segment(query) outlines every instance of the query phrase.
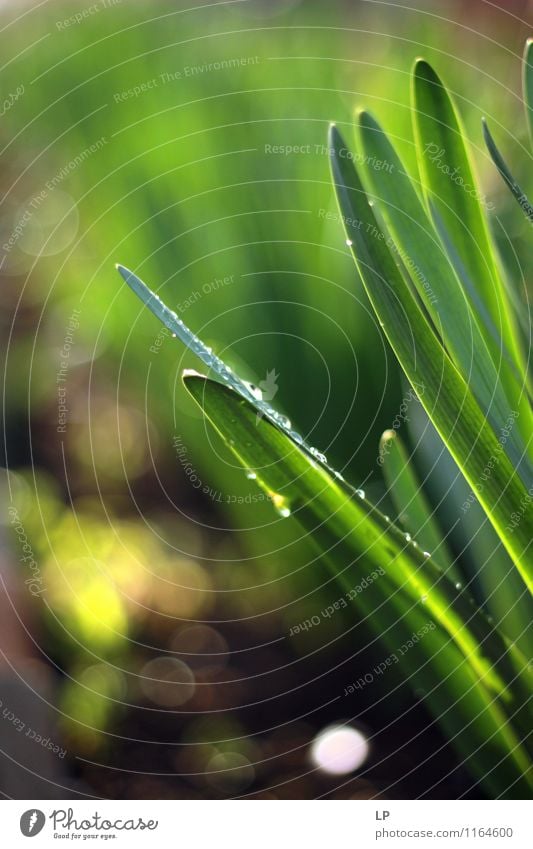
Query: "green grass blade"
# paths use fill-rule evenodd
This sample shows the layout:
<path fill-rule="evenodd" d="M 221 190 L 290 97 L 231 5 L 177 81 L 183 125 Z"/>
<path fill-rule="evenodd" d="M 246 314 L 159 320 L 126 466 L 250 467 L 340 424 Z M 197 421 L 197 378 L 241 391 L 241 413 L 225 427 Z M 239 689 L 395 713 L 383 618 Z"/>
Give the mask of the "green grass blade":
<path fill-rule="evenodd" d="M 413 686 L 422 686 L 427 704 L 466 759 L 482 778 L 499 783 L 498 792 L 504 794 L 510 781 L 518 782 L 512 792 L 527 793 L 529 757 L 521 741 L 522 734 L 508 719 L 515 712 L 519 729 L 525 695 L 517 681 L 514 693 L 504 682 L 514 678 L 507 647 L 481 614 L 471 607 L 463 591 L 457 590 L 436 565 L 362 497 L 350 499 L 330 475 L 292 442 L 287 434 L 262 417 L 258 422 L 255 407 L 228 387 L 191 372 L 184 374 L 185 385 L 245 469 L 253 471 L 258 482 L 283 518 L 292 515 L 322 547 L 361 617 L 372 611 L 371 623 L 391 647 L 431 622 L 436 625 L 420 640 L 416 653 L 407 652 L 401 660 Z M 382 574 L 359 595 L 352 590 L 360 577 L 363 559 L 366 573 L 373 565 Z"/>
<path fill-rule="evenodd" d="M 417 456 L 425 484 L 433 503 L 438 504 L 443 527 L 450 533 L 464 575 L 465 585 L 482 604 L 486 612 L 491 615 L 498 629 L 514 642 L 526 657 L 533 657 L 533 601 L 496 533 L 453 459 L 420 405 L 412 408 L 407 426 L 412 440 L 417 447 Z"/>
<path fill-rule="evenodd" d="M 486 120 L 482 118 L 482 127 L 485 142 L 490 155 L 500 174 L 518 203 L 528 220 L 533 221 L 533 207 L 515 179 L 512 175 L 501 154 L 488 127 Z"/>
<path fill-rule="evenodd" d="M 420 297 L 456 366 L 474 393 L 483 411 L 488 417 L 496 431 L 509 417 L 515 408 L 509 401 L 500 382 L 497 369 L 478 323 L 478 312 L 473 310 L 459 280 L 440 243 L 432 223 L 398 154 L 378 123 L 370 114 L 362 112 L 359 117 L 360 138 L 365 155 L 364 162 L 386 162 L 386 167 L 366 167 L 364 171 L 372 199 L 381 213 L 394 241 L 392 246 L 411 270 L 411 277 Z M 516 466 L 525 450 L 518 428 L 514 427 L 505 447 Z M 529 434 L 533 428 L 533 421 L 530 414 L 523 428 Z M 520 385 L 516 382 L 513 395 L 516 406 L 521 392 Z"/>
<path fill-rule="evenodd" d="M 466 384 L 437 339 L 427 319 L 414 298 L 407 283 L 387 245 L 388 235 L 378 224 L 354 164 L 342 154 L 347 148 L 335 126 L 330 131 L 331 164 L 340 210 L 355 260 L 369 298 L 391 345 L 410 383 L 424 386 L 420 401 L 472 487 L 476 491 L 486 513 L 513 559 L 530 591 L 533 587 L 533 566 L 529 550 L 533 532 L 533 501 L 502 449 L 501 443 L 488 424 Z M 511 515 L 519 503 L 525 504 L 523 520 L 510 531 Z"/>
<path fill-rule="evenodd" d="M 425 494 L 401 439 L 395 430 L 388 430 L 383 433 L 380 443 L 380 463 L 389 493 L 394 503 L 401 525 L 407 529 L 423 549 L 432 552 L 432 557 L 450 579 L 456 582 L 461 582 L 463 577 L 444 539 L 430 504 Z"/>
<path fill-rule="evenodd" d="M 259 413 L 286 431 L 290 438 L 342 481 L 344 485 L 348 486 L 340 474 L 331 469 L 325 456 L 313 447 L 293 428 L 289 419 L 278 412 L 272 406 L 262 399 L 262 394 L 258 389 L 240 378 L 207 346 L 193 332 L 179 317 L 176 312 L 168 308 L 157 294 L 152 291 L 134 272 L 118 263 L 116 267 L 126 283 L 139 298 L 151 311 L 171 332 L 173 337 L 178 338 L 195 354 L 213 374 L 257 407 Z M 353 494 L 354 489 L 349 488 Z"/>
<path fill-rule="evenodd" d="M 427 62 L 420 60 L 416 64 L 413 76 L 413 120 L 419 167 L 427 198 L 432 201 L 470 279 L 478 289 L 482 301 L 486 303 L 493 322 L 501 338 L 507 341 L 518 374 L 525 374 L 523 358 L 519 347 L 512 314 L 496 257 L 465 142 L 465 134 L 454 105 L 445 87 L 435 72 Z M 501 368 L 506 391 L 510 394 L 507 382 L 513 383 L 514 376 L 506 362 L 502 359 Z M 488 332 L 485 339 L 493 354 L 493 358 L 498 364 L 501 353 Z"/>
<path fill-rule="evenodd" d="M 529 38 L 526 42 L 523 59 L 523 87 L 525 110 L 531 145 L 533 146 L 533 38 Z"/>
<path fill-rule="evenodd" d="M 403 660 L 409 676 L 423 687 L 428 706 L 463 757 L 492 793 L 520 795 L 527 792 L 529 756 L 522 743 L 525 664 L 514 681 L 516 661 L 510 648 L 463 592 L 452 584 L 433 561 L 360 495 L 353 498 L 310 448 L 300 446 L 289 423 L 266 405 L 218 358 L 131 272 L 121 269 L 122 276 L 141 300 L 225 382 L 220 383 L 189 373 L 185 378 L 186 385 L 249 474 L 253 472 L 281 517 L 296 516 L 321 549 L 362 617 L 368 605 L 373 612 L 371 622 L 393 652 L 398 638 L 412 642 L 412 636 L 433 624 L 435 628 L 416 641 Z M 380 580 L 375 580 L 365 590 L 364 599 L 354 592 L 349 573 L 361 560 L 379 570 Z"/>

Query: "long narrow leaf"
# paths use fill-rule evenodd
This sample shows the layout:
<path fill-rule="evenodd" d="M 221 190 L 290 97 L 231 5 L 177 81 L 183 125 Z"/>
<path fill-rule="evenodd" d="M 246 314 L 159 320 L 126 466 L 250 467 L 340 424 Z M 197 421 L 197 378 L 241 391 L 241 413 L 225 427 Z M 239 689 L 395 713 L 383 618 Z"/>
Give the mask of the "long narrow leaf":
<path fill-rule="evenodd" d="M 533 657 L 533 599 L 523 583 L 502 543 L 464 477 L 420 405 L 412 408 L 407 427 L 417 448 L 417 455 L 430 494 L 441 507 L 440 511 L 448 529 L 453 529 L 454 545 L 459 557 L 466 584 L 492 617 L 496 625 L 510 640 L 514 642 L 526 657 Z"/>
<path fill-rule="evenodd" d="M 523 716 L 526 697 L 517 680 L 513 692 L 503 683 L 514 678 L 505 644 L 470 603 L 463 592 L 456 589 L 431 560 L 363 498 L 350 499 L 326 470 L 317 465 L 293 443 L 283 431 L 262 418 L 258 423 L 255 407 L 226 386 L 193 373 L 184 374 L 184 383 L 244 468 L 251 471 L 282 517 L 294 516 L 319 545 L 346 588 L 346 595 L 361 616 L 367 616 L 391 650 L 400 649 L 399 640 L 412 640 L 414 633 L 424 634 L 417 642 L 417 649 L 402 654 L 403 667 L 413 686 L 422 688 L 427 705 L 465 759 L 494 793 L 515 795 L 529 792 L 530 760 L 521 738 L 527 732 L 516 730 L 527 721 Z M 367 570 L 373 566 L 382 574 L 361 593 L 352 591 L 360 578 L 362 562 Z M 515 728 L 508 717 L 515 715 Z M 499 659 L 491 665 L 486 658 Z"/>
<path fill-rule="evenodd" d="M 463 577 L 443 538 L 442 532 L 438 525 L 433 512 L 415 472 L 406 450 L 396 430 L 388 430 L 383 433 L 380 443 L 380 455 L 381 465 L 388 489 L 402 523 L 422 548 L 432 552 L 433 558 L 450 578 L 456 582 L 461 582 Z"/>
<path fill-rule="evenodd" d="M 362 617 L 369 606 L 377 633 L 394 652 L 400 638 L 411 647 L 403 660 L 412 682 L 422 687 L 427 704 L 459 752 L 492 793 L 518 795 L 529 792 L 529 756 L 522 742 L 527 726 L 523 715 L 529 670 L 513 648 L 507 644 L 469 600 L 463 590 L 454 586 L 428 555 L 365 500 L 363 492 L 353 498 L 342 482 L 323 465 L 308 447 L 301 448 L 288 421 L 276 422 L 277 415 L 270 409 L 217 358 L 201 342 L 135 275 L 122 269 L 123 277 L 148 308 L 205 361 L 211 362 L 224 383 L 218 383 L 192 373 L 185 376 L 187 386 L 250 475 L 256 477 L 282 518 L 294 514 L 318 546 Z M 380 578 L 366 587 L 364 600 L 350 583 L 361 576 L 354 568 L 363 561 L 375 566 Z"/>
<path fill-rule="evenodd" d="M 389 236 L 379 225 L 362 185 L 355 166 L 343 153 L 347 147 L 335 126 L 330 131 L 331 166 L 340 209 L 354 257 L 369 298 L 410 384 L 425 387 L 419 399 L 474 490 L 529 588 L 533 589 L 533 567 L 529 550 L 533 525 L 533 502 L 515 470 L 503 451 L 501 443 L 487 423 L 470 390 L 438 341 L 426 318 L 413 296 L 387 244 Z M 511 515 L 519 503 L 526 505 L 523 520 L 510 532 Z"/>
<path fill-rule="evenodd" d="M 427 62 L 420 60 L 416 63 L 413 76 L 413 119 L 419 166 L 427 198 L 431 201 L 452 240 L 462 265 L 478 290 L 482 301 L 487 304 L 490 315 L 500 337 L 508 342 L 516 371 L 502 358 L 499 346 L 488 331 L 485 335 L 487 344 L 492 351 L 495 362 L 500 363 L 501 377 L 508 395 L 512 397 L 511 388 L 515 380 L 515 373 L 524 374 L 524 360 L 518 344 L 512 314 L 494 250 L 476 181 L 464 141 L 466 137 L 451 97 L 436 73 Z M 527 398 L 522 407 L 526 408 Z"/>
<path fill-rule="evenodd" d="M 455 271 L 440 243 L 432 223 L 398 154 L 378 123 L 370 114 L 362 112 L 359 118 L 361 143 L 365 154 L 364 161 L 386 163 L 386 167 L 365 167 L 364 172 L 372 193 L 371 197 L 379 209 L 394 240 L 391 245 L 411 271 L 411 277 L 422 302 L 431 316 L 456 366 L 471 389 L 496 431 L 512 414 L 515 408 L 506 396 L 493 360 L 474 311 Z M 519 462 L 525 450 L 518 428 L 514 426 L 506 446 L 515 465 Z M 517 381 L 512 395 L 517 406 L 521 388 Z M 533 427 L 532 419 L 530 414 L 523 428 L 529 434 Z"/>
<path fill-rule="evenodd" d="M 533 207 L 530 203 L 526 195 L 512 175 L 499 150 L 488 127 L 486 120 L 482 118 L 482 126 L 484 138 L 489 153 L 501 176 L 515 198 L 520 207 L 528 219 L 533 222 Z"/>
<path fill-rule="evenodd" d="M 523 81 L 524 101 L 526 113 L 526 117 L 531 144 L 533 147 L 533 38 L 529 38 L 526 42 L 523 60 Z"/>

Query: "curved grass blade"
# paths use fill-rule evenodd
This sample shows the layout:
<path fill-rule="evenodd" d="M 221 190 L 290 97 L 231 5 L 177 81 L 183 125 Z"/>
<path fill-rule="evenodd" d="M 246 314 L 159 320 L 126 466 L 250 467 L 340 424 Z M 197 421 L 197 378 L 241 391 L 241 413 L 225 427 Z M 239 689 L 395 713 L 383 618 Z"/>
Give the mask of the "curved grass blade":
<path fill-rule="evenodd" d="M 523 59 L 523 89 L 527 123 L 531 145 L 533 146 L 533 38 L 528 38 L 526 42 Z"/>
<path fill-rule="evenodd" d="M 434 503 L 438 503 L 444 526 L 453 538 L 464 575 L 465 585 L 480 602 L 488 614 L 492 616 L 497 628 L 511 640 L 526 657 L 533 657 L 533 601 L 496 533 L 467 482 L 421 406 L 417 405 L 412 408 L 407 427 L 415 444 L 426 487 Z"/>
<path fill-rule="evenodd" d="M 353 499 L 332 475 L 292 439 L 290 429 L 274 422 L 271 414 L 257 417 L 261 402 L 217 359 L 216 370 L 227 378 L 223 384 L 189 374 L 186 378 L 187 386 L 197 399 L 211 400 L 219 410 L 209 409 L 209 414 L 247 470 L 257 466 L 256 478 L 269 495 L 278 512 L 285 517 L 292 511 L 323 548 L 327 561 L 333 563 L 351 601 L 354 593 L 346 583 L 348 570 L 360 559 L 379 565 L 384 582 L 372 582 L 370 594 L 364 597 L 376 606 L 387 611 L 387 621 L 377 614 L 380 638 L 403 636 L 413 625 L 421 634 L 430 616 L 439 624 L 425 636 L 424 658 L 420 657 L 422 641 L 417 637 L 415 649 L 410 648 L 408 666 L 417 659 L 412 672 L 424 688 L 428 704 L 461 753 L 493 793 L 526 793 L 528 755 L 521 742 L 523 692 L 520 681 L 527 671 L 524 666 L 511 689 L 515 659 L 503 640 L 471 605 L 467 597 L 450 583 L 435 564 L 361 496 Z M 209 351 L 140 281 L 123 270 L 131 286 L 164 322 L 170 324 L 200 357 L 209 359 Z M 362 614 L 364 609 L 356 595 L 357 605 Z M 235 381 L 238 390 L 227 385 Z M 412 643 L 412 632 L 406 640 Z"/>
<path fill-rule="evenodd" d="M 526 381 L 521 378 L 507 345 L 493 321 L 474 282 L 470 277 L 458 253 L 450 235 L 447 231 L 442 219 L 432 200 L 429 200 L 429 206 L 436 230 L 449 257 L 460 278 L 464 290 L 467 294 L 475 314 L 479 318 L 479 323 L 490 337 L 495 345 L 494 350 L 499 351 L 501 356 L 498 365 L 499 380 L 501 377 L 501 362 L 505 361 L 508 367 L 506 374 L 512 381 L 514 378 L 514 385 L 519 386 L 521 394 L 525 395 L 529 387 L 525 386 Z M 531 415 L 530 407 L 526 407 L 527 413 Z M 514 314 L 516 318 L 516 308 Z"/>
<path fill-rule="evenodd" d="M 443 535 L 401 439 L 395 430 L 386 430 L 380 439 L 380 461 L 384 477 L 402 525 L 408 530 L 423 549 L 431 552 L 434 560 L 452 581 L 461 582 L 463 577 L 443 538 Z"/>
<path fill-rule="evenodd" d="M 497 146 L 489 129 L 485 117 L 482 120 L 482 126 L 484 138 L 487 148 L 492 159 L 504 181 L 529 221 L 533 222 L 533 207 L 530 203 L 526 195 L 522 190 L 512 175 L 501 154 Z"/>
<path fill-rule="evenodd" d="M 387 168 L 366 167 L 364 171 L 372 196 L 394 240 L 390 246 L 411 270 L 411 278 L 422 301 L 456 366 L 470 387 L 495 430 L 508 420 L 515 408 L 506 396 L 497 369 L 478 323 L 479 312 L 471 308 L 469 300 L 454 269 L 440 243 L 434 227 L 397 152 L 377 121 L 369 113 L 361 112 L 359 116 L 359 131 L 366 162 L 386 162 Z M 505 447 L 516 466 L 526 450 L 518 429 L 514 427 Z M 532 418 L 530 414 L 524 425 L 524 431 L 530 434 L 533 427 Z M 517 381 L 512 394 L 517 406 L 521 388 Z"/>
<path fill-rule="evenodd" d="M 340 210 L 354 258 L 369 298 L 403 370 L 412 385 L 421 385 L 425 388 L 420 401 L 472 487 L 477 493 L 484 509 L 514 561 L 530 591 L 533 587 L 533 566 L 529 552 L 533 531 L 533 502 L 503 450 L 501 443 L 487 423 L 471 392 L 438 340 L 414 297 L 388 246 L 389 234 L 378 224 L 353 162 L 341 154 L 347 147 L 334 125 L 330 131 L 331 166 Z M 511 515 L 519 503 L 526 504 L 523 520 L 511 533 L 509 526 Z"/>
<path fill-rule="evenodd" d="M 171 332 L 173 337 L 177 337 L 219 378 L 243 397 L 255 405 L 259 413 L 284 430 L 293 441 L 300 446 L 334 475 L 354 494 L 356 490 L 350 487 L 338 472 L 330 467 L 324 454 L 308 443 L 298 431 L 294 430 L 289 419 L 277 411 L 262 398 L 261 390 L 242 379 L 190 330 L 174 311 L 164 304 L 160 297 L 155 293 L 132 271 L 117 263 L 116 267 L 124 280 L 136 295 Z"/>
<path fill-rule="evenodd" d="M 476 774 L 497 794 L 530 792 L 530 759 L 520 737 L 525 734 L 523 709 L 527 698 L 518 678 L 510 688 L 506 683 L 515 677 L 507 645 L 472 605 L 463 591 L 456 589 L 429 556 L 425 555 L 364 498 L 349 499 L 332 476 L 291 441 L 287 434 L 264 418 L 257 422 L 255 407 L 227 386 L 187 371 L 184 375 L 184 383 L 245 470 L 252 470 L 258 482 L 282 517 L 294 516 L 318 545 L 346 591 L 346 596 L 361 617 L 370 617 L 370 623 L 392 651 L 397 651 L 419 631 L 424 633 L 415 647 L 402 655 L 401 661 L 413 687 L 422 687 L 428 707 Z M 360 579 L 363 562 L 365 571 L 375 566 L 381 575 L 360 594 L 352 590 Z M 529 679 L 525 663 L 521 673 Z"/>
<path fill-rule="evenodd" d="M 505 287 L 501 276 L 481 201 L 481 197 L 464 140 L 466 136 L 453 102 L 447 90 L 431 66 L 423 60 L 417 60 L 413 75 L 413 120 L 419 167 L 427 199 L 432 201 L 453 241 L 458 255 L 469 277 L 478 288 L 481 299 L 487 304 L 492 320 L 501 337 L 509 342 L 510 352 L 518 374 L 525 374 L 524 364 Z M 512 398 L 513 375 L 505 361 L 501 361 L 501 377 L 508 395 Z M 500 362 L 500 353 L 489 332 L 484 337 L 496 363 Z"/>

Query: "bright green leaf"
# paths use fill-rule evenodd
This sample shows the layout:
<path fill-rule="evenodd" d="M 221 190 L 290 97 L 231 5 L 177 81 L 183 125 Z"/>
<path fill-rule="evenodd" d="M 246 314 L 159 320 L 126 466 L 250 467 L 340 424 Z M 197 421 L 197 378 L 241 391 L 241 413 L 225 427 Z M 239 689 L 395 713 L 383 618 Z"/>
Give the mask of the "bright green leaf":
<path fill-rule="evenodd" d="M 431 552 L 433 558 L 453 581 L 460 582 L 463 577 L 454 558 L 449 551 L 434 514 L 416 474 L 407 452 L 396 430 L 388 430 L 383 433 L 380 443 L 380 464 L 401 524 L 407 529 L 422 548 Z"/>
<path fill-rule="evenodd" d="M 350 498 L 330 474 L 293 443 L 287 434 L 264 418 L 257 420 L 257 408 L 229 387 L 190 372 L 184 374 L 184 383 L 245 470 L 251 470 L 281 517 L 297 519 L 332 567 L 359 617 L 366 617 L 394 655 L 418 632 L 423 635 L 400 658 L 412 686 L 423 690 L 425 703 L 465 758 L 494 793 L 527 793 L 529 757 L 520 740 L 525 694 L 517 680 L 514 692 L 504 682 L 515 677 L 508 647 L 469 602 L 463 591 L 455 588 L 438 567 L 363 497 Z M 371 568 L 377 576 L 360 594 L 353 589 Z M 520 674 L 527 677 L 525 662 Z"/>
<path fill-rule="evenodd" d="M 406 270 L 402 273 L 387 244 L 390 237 L 378 223 L 353 163 L 343 153 L 347 148 L 335 126 L 330 133 L 331 165 L 340 209 L 354 257 L 369 298 L 391 345 L 410 383 L 417 389 L 420 401 L 475 492 L 529 588 L 533 588 L 533 566 L 529 551 L 533 525 L 533 503 L 517 473 L 507 458 L 500 442 L 486 421 L 470 390 L 440 344 L 406 281 Z M 511 515 L 519 503 L 525 503 L 525 519 L 510 531 Z"/>
<path fill-rule="evenodd" d="M 512 175 L 501 154 L 492 136 L 485 119 L 483 119 L 482 125 L 485 142 L 490 155 L 500 174 L 518 203 L 523 212 L 530 221 L 533 221 L 533 207 L 524 193 Z"/>
<path fill-rule="evenodd" d="M 420 200 L 413 183 L 393 146 L 375 119 L 363 111 L 359 117 L 361 143 L 365 154 L 364 162 L 380 161 L 385 167 L 365 167 L 364 172 L 371 191 L 370 195 L 391 233 L 390 246 L 407 267 L 421 302 L 430 316 L 454 363 L 473 392 L 496 432 L 509 418 L 514 410 L 501 385 L 498 372 L 478 323 L 478 319 L 440 242 L 429 216 Z M 513 427 L 506 446 L 515 465 L 519 462 L 525 450 L 517 427 Z M 533 428 L 532 418 L 529 414 L 523 429 L 529 433 Z M 521 388 L 516 382 L 513 397 L 517 407 Z"/>
<path fill-rule="evenodd" d="M 488 346 L 499 369 L 505 390 L 513 402 L 512 388 L 516 382 L 516 376 L 524 374 L 524 364 L 504 283 L 502 279 L 477 184 L 465 142 L 466 135 L 452 100 L 441 80 L 427 62 L 420 60 L 416 63 L 413 76 L 413 120 L 419 167 L 424 189 L 437 230 L 443 239 L 460 278 L 466 277 L 479 296 L 474 308 L 480 303 L 485 304 L 498 338 L 484 322 L 481 326 Z M 501 351 L 505 343 L 509 348 L 511 359 L 510 364 Z M 527 398 L 523 395 L 520 412 L 528 410 Z"/>

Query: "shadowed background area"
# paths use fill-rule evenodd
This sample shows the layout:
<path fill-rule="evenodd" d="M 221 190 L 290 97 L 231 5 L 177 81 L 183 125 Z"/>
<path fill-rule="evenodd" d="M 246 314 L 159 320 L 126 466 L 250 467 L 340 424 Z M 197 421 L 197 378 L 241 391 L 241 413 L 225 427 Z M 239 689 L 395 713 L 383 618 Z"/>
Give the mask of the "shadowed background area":
<path fill-rule="evenodd" d="M 481 795 L 395 667 L 373 676 L 372 684 L 345 696 L 347 686 L 386 660 L 367 627 L 344 608 L 322 615 L 342 594 L 298 527 L 279 516 L 254 483 L 243 475 L 183 388 L 179 374 L 199 362 L 165 331 L 128 291 L 113 266 L 118 261 L 135 270 L 242 377 L 254 383 L 352 482 L 377 499 L 386 493 L 377 462 L 379 436 L 396 418 L 406 395 L 396 362 L 366 299 L 344 237 L 330 181 L 326 128 L 334 120 L 350 140 L 353 110 L 365 105 L 389 128 L 409 167 L 414 168 L 408 74 L 418 54 L 437 66 L 459 101 L 484 191 L 497 208 L 493 221 L 512 282 L 532 277 L 525 241 L 527 227 L 483 149 L 480 118 L 486 114 L 500 134 L 519 180 L 529 165 L 521 145 L 520 55 L 531 24 L 529 3 L 419 2 L 411 8 L 394 3 L 261 1 L 177 4 L 101 0 L 94 4 L 76 2 L 2 3 L 0 15 L 2 37 L 0 219 L 5 450 L 0 482 L 3 494 L 0 605 L 0 792 L 10 797 L 225 798 L 247 794 L 257 798 L 457 797 Z M 332 775 L 315 740 L 327 728 L 345 723 L 365 736 L 362 762 Z"/>

